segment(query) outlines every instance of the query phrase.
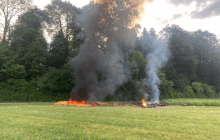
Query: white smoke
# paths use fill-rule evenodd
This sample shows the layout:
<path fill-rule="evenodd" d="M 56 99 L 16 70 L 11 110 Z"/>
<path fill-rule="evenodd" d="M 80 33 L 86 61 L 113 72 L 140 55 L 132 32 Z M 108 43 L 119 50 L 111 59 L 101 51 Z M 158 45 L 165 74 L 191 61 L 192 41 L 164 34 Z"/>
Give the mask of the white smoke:
<path fill-rule="evenodd" d="M 148 77 L 146 80 L 146 81 L 149 85 L 151 89 L 153 94 L 153 98 L 155 101 L 159 101 L 160 92 L 159 87 L 159 86 L 161 82 L 158 76 L 158 73 L 162 66 L 166 64 L 168 60 L 168 53 L 169 51 L 165 41 L 160 38 L 158 38 L 156 34 L 154 29 L 151 29 L 149 33 L 148 33 L 146 29 L 144 29 L 143 36 L 141 37 L 141 41 L 143 48 L 144 46 L 147 52 L 146 58 L 148 62 L 147 66 L 146 71 Z"/>

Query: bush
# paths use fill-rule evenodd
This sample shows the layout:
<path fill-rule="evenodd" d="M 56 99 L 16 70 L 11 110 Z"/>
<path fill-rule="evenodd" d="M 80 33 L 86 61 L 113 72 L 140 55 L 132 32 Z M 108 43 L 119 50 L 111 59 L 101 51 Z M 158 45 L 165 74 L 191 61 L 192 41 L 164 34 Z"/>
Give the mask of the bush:
<path fill-rule="evenodd" d="M 72 70 L 69 64 L 66 64 L 63 68 L 59 69 L 53 68 L 49 68 L 49 69 L 46 74 L 45 74 L 41 77 L 37 79 L 38 81 L 38 86 L 42 92 L 43 91 L 45 93 L 49 92 L 51 94 L 55 96 L 58 94 L 62 93 L 66 93 L 66 95 L 70 96 L 70 92 L 74 86 L 74 79 L 75 81 L 73 74 L 72 75 Z"/>
<path fill-rule="evenodd" d="M 25 71 L 25 67 L 23 65 L 19 65 L 16 61 L 18 58 L 17 53 L 15 56 L 12 52 L 7 44 L 0 44 L 0 81 L 2 82 L 6 82 L 6 80 L 12 78 L 17 79 L 21 79 L 25 76 L 26 72 Z"/>
<path fill-rule="evenodd" d="M 38 101 L 43 99 L 42 97 L 42 93 L 38 92 L 36 86 L 33 86 L 33 83 L 27 81 L 23 79 L 8 79 L 7 82 L 3 83 L 1 83 L 0 90 L 0 102 L 7 101 L 28 102 L 26 101 Z"/>
<path fill-rule="evenodd" d="M 185 86 L 190 85 L 190 81 L 188 77 L 187 77 L 181 73 L 178 73 L 175 69 L 172 74 L 173 75 L 169 75 L 168 79 L 172 81 L 174 83 L 173 87 L 174 89 L 179 91 L 182 92 L 184 91 L 184 87 L 187 87 Z"/>
<path fill-rule="evenodd" d="M 209 98 L 215 98 L 216 93 L 213 86 L 208 85 L 206 84 L 201 85 L 203 86 L 204 91 L 204 95 Z"/>
<path fill-rule="evenodd" d="M 184 93 L 187 99 L 188 98 L 195 98 L 195 94 L 191 86 L 186 86 L 184 89 Z"/>
<path fill-rule="evenodd" d="M 160 79 L 161 81 L 161 85 L 160 83 L 159 88 L 161 93 L 161 97 L 159 98 L 165 98 L 163 99 L 168 98 L 173 98 L 172 91 L 173 93 L 173 87 L 174 83 L 172 81 L 166 80 L 166 74 L 162 72 L 160 73 L 159 74 Z"/>
<path fill-rule="evenodd" d="M 193 82 L 192 85 L 192 87 L 195 93 L 196 93 L 196 97 L 199 98 L 214 98 L 216 97 L 216 93 L 213 86 L 207 85 L 208 84 L 204 84 L 197 82 Z"/>
<path fill-rule="evenodd" d="M 27 80 L 21 79 L 8 79 L 7 82 L 3 83 L 0 83 L 0 102 L 29 102 L 38 101 L 42 102 L 47 101 L 53 102 L 52 101 L 66 100 L 70 97 L 69 96 L 67 97 L 63 96 L 66 94 L 62 94 L 55 96 L 48 94 L 50 93 L 45 94 L 44 92 L 40 91 L 38 86 L 37 85 L 37 80 L 35 79 L 30 82 L 25 81 Z"/>
<path fill-rule="evenodd" d="M 202 83 L 197 82 L 193 82 L 192 85 L 192 87 L 194 91 L 196 94 L 196 96 L 200 98 L 200 96 L 201 98 L 204 92 L 204 90 L 202 84 Z"/>
<path fill-rule="evenodd" d="M 185 96 L 183 95 L 184 94 L 176 90 L 173 90 L 171 94 L 172 94 L 172 98 L 176 99 L 179 98 L 185 98 Z"/>

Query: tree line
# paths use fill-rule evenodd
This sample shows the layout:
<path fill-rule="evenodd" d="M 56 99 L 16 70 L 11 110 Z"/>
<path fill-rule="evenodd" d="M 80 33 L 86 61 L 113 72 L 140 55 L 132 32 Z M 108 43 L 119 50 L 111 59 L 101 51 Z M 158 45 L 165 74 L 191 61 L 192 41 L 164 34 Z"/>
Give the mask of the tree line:
<path fill-rule="evenodd" d="M 3 39 L 0 45 L 0 101 L 44 101 L 67 100 L 70 96 L 70 91 L 75 85 L 74 69 L 70 66 L 70 60 L 78 55 L 81 45 L 84 41 L 83 35 L 79 34 L 82 29 L 76 23 L 76 17 L 83 9 L 78 8 L 69 2 L 58 0 L 53 0 L 42 10 L 33 5 L 30 0 L 22 1 L 22 3 L 17 3 L 13 0 L 5 0 L 0 6 L 5 19 L 4 30 Z M 194 32 L 189 32 L 176 25 L 166 26 L 158 36 L 153 28 L 149 30 L 145 29 L 139 37 L 137 32 L 135 33 L 136 37 L 136 42 L 131 54 L 128 58 L 130 71 L 127 82 L 122 85 L 117 87 L 115 94 L 106 96 L 107 101 L 115 100 L 122 101 L 140 100 L 146 92 L 152 97 L 152 93 L 146 80 L 147 78 L 146 69 L 148 62 L 146 56 L 150 51 L 147 46 L 152 46 L 152 40 L 153 36 L 164 39 L 169 50 L 169 59 L 167 64 L 163 65 L 158 75 L 162 83 L 159 86 L 161 94 L 160 98 L 217 98 L 220 91 L 220 47 L 219 40 L 217 40 L 216 35 L 207 31 L 198 30 Z M 9 31 L 11 20 L 17 14 L 18 18 L 14 26 L 14 29 Z M 48 45 L 44 33 L 45 29 L 52 38 L 52 42 Z M 102 73 L 97 72 L 98 80 L 103 80 Z M 141 42 L 143 38 L 148 40 L 145 45 Z M 141 28 L 136 26 L 137 30 Z"/>

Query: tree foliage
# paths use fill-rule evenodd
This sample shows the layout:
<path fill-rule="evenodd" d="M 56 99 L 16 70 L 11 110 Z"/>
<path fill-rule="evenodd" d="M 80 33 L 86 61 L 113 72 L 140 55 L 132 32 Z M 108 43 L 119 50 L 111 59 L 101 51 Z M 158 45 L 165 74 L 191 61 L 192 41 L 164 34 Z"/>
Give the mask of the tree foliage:
<path fill-rule="evenodd" d="M 68 41 L 64 36 L 62 32 L 63 31 L 59 31 L 50 45 L 49 55 L 47 59 L 47 63 L 49 67 L 61 68 L 67 61 L 68 60 L 69 50 L 69 43 Z"/>
<path fill-rule="evenodd" d="M 217 88 L 219 82 L 219 67 L 220 61 L 219 52 L 219 45 L 215 35 L 207 31 L 203 31 L 199 30 L 195 32 L 188 32 L 177 26 L 173 25 L 172 27 L 168 26 L 165 28 L 163 30 L 164 35 L 167 36 L 168 41 L 168 45 L 171 53 L 171 57 L 169 61 L 165 67 L 165 71 L 169 80 L 174 80 L 176 84 L 176 89 L 181 88 L 180 90 L 182 93 L 184 87 L 190 83 L 197 81 L 210 84 Z M 178 78 L 174 75 L 179 75 L 180 77 L 179 79 L 189 79 L 184 82 L 183 81 L 182 86 L 178 85 L 179 81 L 176 81 Z"/>
<path fill-rule="evenodd" d="M 99 9 L 109 9 L 108 3 L 98 4 L 93 1 L 89 4 L 81 9 L 77 8 L 69 2 L 58 0 L 53 0 L 45 8 L 45 10 L 41 10 L 36 7 L 32 7 L 32 0 L 0 0 L 0 6 L 1 16 L 4 17 L 4 24 L 1 24 L 4 30 L 3 41 L 0 45 L 0 94 L 5 96 L 1 101 L 7 100 L 8 101 L 21 101 L 42 100 L 41 97 L 47 97 L 48 101 L 63 96 L 59 99 L 67 99 L 72 88 L 76 87 L 76 82 L 77 78 L 72 74 L 78 70 L 71 68 L 69 61 L 73 58 L 81 58 L 83 66 L 79 73 L 87 67 L 91 65 L 89 59 L 83 59 L 95 51 L 100 52 L 95 54 L 101 54 L 103 59 L 107 58 L 105 62 L 112 60 L 120 66 L 105 64 L 94 70 L 95 75 L 93 80 L 99 84 L 107 86 L 112 83 L 106 82 L 109 76 L 111 76 L 113 83 L 118 82 L 114 78 L 114 72 L 119 71 L 116 76 L 122 73 L 125 79 L 123 84 L 116 87 L 116 91 L 112 94 L 106 97 L 106 101 L 118 100 L 123 101 L 139 100 L 143 98 L 143 94 L 148 93 L 151 91 L 147 82 L 146 67 L 149 63 L 145 57 L 153 50 L 155 46 L 151 39 L 159 38 L 154 29 L 146 30 L 143 31 L 141 37 L 136 34 L 141 27 L 132 25 L 132 19 L 138 16 L 137 8 L 130 9 L 123 3 L 128 1 L 115 0 L 116 5 L 112 5 L 112 11 Z M 198 30 L 194 32 L 189 32 L 176 25 L 166 27 L 160 32 L 161 37 L 166 40 L 170 53 L 170 57 L 166 65 L 161 65 L 162 69 L 158 74 L 161 81 L 159 87 L 161 95 L 159 99 L 170 98 L 216 98 L 219 91 L 220 93 L 220 44 L 215 35 L 207 31 Z M 54 36 L 49 46 L 44 35 L 45 28 Z M 77 57 L 80 52 L 84 50 L 83 45 L 87 43 L 91 47 L 90 51 L 81 54 L 81 57 Z M 16 16 L 19 16 L 14 28 L 13 32 L 10 31 L 12 18 Z M 76 20 L 76 16 L 81 13 L 80 19 Z M 90 72 L 91 68 L 90 66 L 85 72 Z M 7 40 L 7 35 L 10 35 L 11 39 Z M 92 21 L 91 24 L 84 21 Z M 118 59 L 119 57 L 124 59 Z M 10 95 L 12 99 L 8 97 Z M 76 66 L 81 67 L 81 65 Z"/>
<path fill-rule="evenodd" d="M 34 21 L 38 20 L 38 16 L 34 16 L 34 12 L 39 13 L 43 12 L 38 9 L 34 9 L 20 16 L 18 20 L 18 24 L 15 27 L 15 29 L 12 34 L 12 41 L 10 47 L 10 48 L 18 57 L 16 60 L 17 63 L 24 66 L 26 71 L 26 79 L 29 80 L 43 74 L 45 70 L 46 59 L 47 53 L 47 43 L 43 35 L 43 33 L 39 25 L 33 25 Z M 33 14 L 32 18 L 26 18 L 27 15 L 30 15 Z"/>
<path fill-rule="evenodd" d="M 147 64 L 146 60 L 143 55 L 140 51 L 133 51 L 129 59 L 129 61 L 131 65 L 131 73 L 128 81 L 117 89 L 113 99 L 125 101 L 126 100 L 130 101 L 132 100 L 136 100 L 140 97 L 143 96 L 143 92 L 145 92 L 146 85 L 145 84 L 143 81 L 144 78 L 146 78 L 146 74 L 145 69 Z M 111 96 L 108 96 L 107 99 L 108 100 L 112 98 Z"/>
<path fill-rule="evenodd" d="M 48 28 L 49 33 L 54 35 L 58 34 L 59 31 L 61 31 L 63 32 L 66 39 L 68 40 L 72 38 L 72 30 L 75 25 L 73 21 L 74 21 L 76 15 L 80 12 L 79 8 L 76 7 L 69 2 L 64 1 L 60 0 L 52 0 L 51 3 L 46 6 L 46 10 L 51 20 L 52 21 L 48 24 L 50 28 Z"/>
<path fill-rule="evenodd" d="M 19 16 L 18 20 L 18 24 L 23 25 L 27 28 L 31 28 L 37 30 L 39 30 L 46 27 L 46 23 L 50 23 L 51 22 L 48 15 L 45 10 L 40 10 L 40 9 L 36 7 L 32 9 L 31 9 L 23 14 Z"/>
<path fill-rule="evenodd" d="M 7 43 L 5 44 L 1 43 L 3 44 L 0 44 L 0 82 L 5 82 L 9 79 L 12 78 L 16 79 L 20 79 L 24 78 L 26 73 L 25 74 L 25 69 L 23 65 L 18 65 L 20 64 L 16 63 L 17 55 L 13 55 L 13 53 L 9 48 L 8 44 Z"/>
<path fill-rule="evenodd" d="M 32 0 L 1 0 L 0 3 L 0 10 L 3 15 L 4 19 L 4 24 L 1 24 L 4 29 L 3 38 L 3 43 L 5 43 L 6 39 L 6 35 L 10 26 L 12 18 L 23 12 L 25 12 L 27 9 L 32 7 Z"/>
<path fill-rule="evenodd" d="M 68 63 L 63 66 L 63 67 L 59 69 L 53 68 L 52 67 L 48 69 L 48 70 L 42 77 L 38 78 L 38 85 L 39 89 L 40 89 L 45 92 L 49 92 L 53 94 L 55 94 L 64 93 L 69 94 L 72 88 L 73 86 L 74 88 L 74 81 L 75 79 L 73 75 L 73 72 L 70 65 Z"/>

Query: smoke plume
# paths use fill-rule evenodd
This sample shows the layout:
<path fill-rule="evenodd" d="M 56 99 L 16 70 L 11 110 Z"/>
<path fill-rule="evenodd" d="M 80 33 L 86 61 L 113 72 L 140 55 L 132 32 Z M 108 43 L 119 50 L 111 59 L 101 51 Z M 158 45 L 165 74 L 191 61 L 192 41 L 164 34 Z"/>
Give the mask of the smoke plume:
<path fill-rule="evenodd" d="M 162 66 L 166 64 L 168 60 L 168 48 L 165 41 L 160 38 L 158 38 L 156 34 L 154 29 L 151 29 L 149 33 L 148 33 L 146 29 L 144 29 L 143 35 L 141 39 L 142 45 L 146 49 L 147 53 L 146 58 L 148 62 L 147 66 L 146 71 L 148 77 L 146 80 L 150 87 L 153 95 L 153 99 L 156 101 L 159 101 L 160 92 L 159 87 L 159 85 L 161 82 L 157 74 Z"/>
<path fill-rule="evenodd" d="M 144 0 L 140 0 L 139 2 L 132 0 L 95 0 L 95 1 L 84 7 L 81 14 L 77 16 L 76 24 L 80 25 L 82 30 L 79 36 L 84 38 L 84 43 L 80 47 L 80 51 L 78 55 L 72 59 L 71 63 L 74 70 L 74 74 L 76 78 L 76 85 L 71 92 L 72 96 L 70 97 L 74 100 L 103 100 L 104 97 L 109 94 L 113 94 L 118 86 L 122 85 L 123 83 L 127 81 L 127 75 L 129 74 L 130 68 L 129 63 L 127 59 L 132 51 L 134 46 L 137 33 L 136 27 L 130 28 L 129 27 L 135 20 L 139 18 L 139 13 L 143 10 L 137 8 L 144 4 Z"/>

